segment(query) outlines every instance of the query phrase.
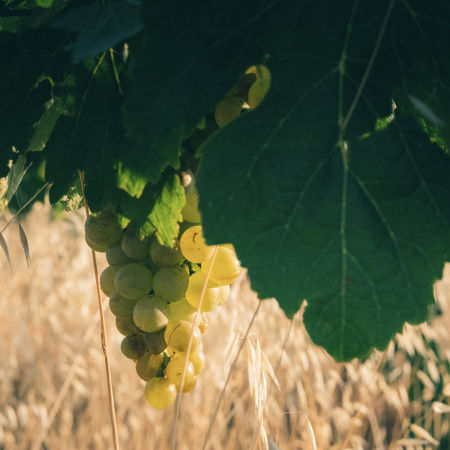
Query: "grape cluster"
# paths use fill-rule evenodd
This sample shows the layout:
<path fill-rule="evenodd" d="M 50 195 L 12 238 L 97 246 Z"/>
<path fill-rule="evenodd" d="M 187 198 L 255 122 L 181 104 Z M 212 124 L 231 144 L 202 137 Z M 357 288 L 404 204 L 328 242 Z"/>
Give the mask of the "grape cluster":
<path fill-rule="evenodd" d="M 85 225 L 85 238 L 88 245 L 96 251 L 105 252 L 109 266 L 100 275 L 101 290 L 110 298 L 109 304 L 111 312 L 115 315 L 117 330 L 125 336 L 121 344 L 122 354 L 136 362 L 136 371 L 139 377 L 146 381 L 145 396 L 149 404 L 156 408 L 166 408 L 174 402 L 177 392 L 187 393 L 195 387 L 197 375 L 205 368 L 205 358 L 202 347 L 202 334 L 206 332 L 207 324 L 205 313 L 226 302 L 230 292 L 230 284 L 239 276 L 241 268 L 232 245 L 207 246 L 203 237 L 198 208 L 198 195 L 194 187 L 185 189 L 187 200 L 182 212 L 185 221 L 180 224 L 180 235 L 172 248 L 161 245 L 155 235 L 141 240 L 133 227 L 129 226 L 123 231 L 119 225 L 113 212 L 106 210 L 96 215 L 89 215 Z M 199 310 L 201 314 L 196 314 L 204 287 L 205 291 Z M 192 341 L 189 355 L 186 354 L 192 332 Z M 182 386 L 183 370 L 185 372 Z"/>
<path fill-rule="evenodd" d="M 271 74 L 265 65 L 251 66 L 240 79 L 236 85 L 231 89 L 222 101 L 217 104 L 214 113 L 214 117 L 218 126 L 223 127 L 241 115 L 246 110 L 256 108 L 262 101 L 267 94 L 269 90 L 271 82 Z"/>

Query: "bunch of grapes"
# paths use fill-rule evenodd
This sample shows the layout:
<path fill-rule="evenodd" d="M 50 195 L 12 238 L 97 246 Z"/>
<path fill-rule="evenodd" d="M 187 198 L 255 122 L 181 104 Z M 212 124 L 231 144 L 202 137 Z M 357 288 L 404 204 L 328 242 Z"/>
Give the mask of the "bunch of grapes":
<path fill-rule="evenodd" d="M 256 108 L 260 104 L 267 94 L 270 88 L 271 80 L 271 74 L 265 65 L 251 66 L 240 79 L 236 85 L 231 89 L 225 97 L 216 107 L 214 113 L 215 121 L 219 127 L 223 127 L 238 117 L 247 110 Z"/>
<path fill-rule="evenodd" d="M 110 310 L 115 315 L 117 330 L 125 336 L 121 344 L 122 354 L 136 362 L 136 371 L 139 377 L 146 381 L 145 396 L 149 404 L 156 408 L 166 408 L 174 402 L 177 392 L 188 393 L 195 387 L 197 376 L 205 368 L 205 357 L 202 347 L 202 336 L 207 330 L 206 313 L 223 304 L 229 296 L 231 283 L 239 276 L 241 268 L 232 245 L 207 246 L 203 237 L 198 208 L 198 195 L 193 185 L 186 189 L 186 204 L 182 211 L 184 220 L 180 225 L 180 233 L 172 248 L 161 245 L 155 235 L 141 240 L 133 227 L 129 226 L 123 231 L 119 225 L 113 212 L 106 210 L 96 215 L 89 215 L 85 225 L 85 240 L 94 251 L 105 252 L 109 266 L 101 273 L 100 284 L 102 290 L 110 299 Z M 187 355 L 190 340 L 190 351 Z"/>

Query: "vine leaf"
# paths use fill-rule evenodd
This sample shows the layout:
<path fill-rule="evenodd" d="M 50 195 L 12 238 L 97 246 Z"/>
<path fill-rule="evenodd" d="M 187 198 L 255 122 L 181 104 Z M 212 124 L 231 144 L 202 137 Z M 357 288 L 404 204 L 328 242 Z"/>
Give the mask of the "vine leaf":
<path fill-rule="evenodd" d="M 153 2 L 143 2 L 142 19 L 145 25 L 144 38 L 131 71 L 132 89 L 124 105 L 124 123 L 128 136 L 137 142 L 137 148 L 128 152 L 129 161 L 139 161 L 133 168 L 144 173 L 151 183 L 156 183 L 166 166 L 178 168 L 182 140 L 192 132 L 205 114 L 212 110 L 248 66 L 263 58 L 264 50 L 259 43 L 259 17 L 268 17 L 276 1 L 269 2 L 261 8 L 255 8 L 255 2 L 239 3 L 239 15 L 231 4 L 216 2 L 193 2 L 188 7 L 180 0 L 170 3 L 161 0 Z M 174 10 L 183 11 L 183 14 L 173 14 Z M 141 163 L 142 154 L 145 159 Z"/>
<path fill-rule="evenodd" d="M 53 25 L 58 28 L 79 33 L 73 43 L 68 44 L 66 48 L 72 52 L 72 59 L 75 64 L 87 58 L 99 55 L 104 51 L 113 47 L 125 39 L 135 35 L 142 30 L 143 25 L 139 17 L 139 10 L 140 2 L 133 0 L 122 0 L 118 1 L 109 1 L 99 2 L 74 9 L 70 9 L 59 16 Z"/>
<path fill-rule="evenodd" d="M 343 136 L 341 126 L 372 53 L 385 12 L 379 5 L 370 12 L 350 1 L 346 8 L 330 6 L 329 16 L 320 12 L 320 5 L 311 5 L 307 15 L 297 15 L 285 5 L 277 12 L 283 15 L 284 31 L 277 41 L 270 35 L 268 67 L 273 75 L 270 91 L 258 108 L 245 114 L 215 134 L 201 147 L 202 161 L 196 183 L 199 193 L 205 235 L 209 243 L 233 242 L 244 266 L 248 267 L 252 286 L 262 298 L 275 297 L 289 317 L 297 312 L 304 298 L 308 303 L 304 317 L 306 327 L 314 342 L 322 346 L 338 361 L 365 356 L 374 348 L 384 348 L 395 333 L 401 331 L 404 322 L 418 323 L 425 320 L 428 307 L 433 301 L 433 282 L 442 276 L 443 265 L 450 255 L 450 159 L 429 140 L 416 121 L 398 113 L 395 118 L 390 114 L 391 91 L 385 88 L 402 79 L 398 73 L 382 75 L 392 55 L 391 41 L 384 39 L 371 73 Z M 308 39 L 319 22 L 320 30 L 333 30 L 333 39 Z"/>

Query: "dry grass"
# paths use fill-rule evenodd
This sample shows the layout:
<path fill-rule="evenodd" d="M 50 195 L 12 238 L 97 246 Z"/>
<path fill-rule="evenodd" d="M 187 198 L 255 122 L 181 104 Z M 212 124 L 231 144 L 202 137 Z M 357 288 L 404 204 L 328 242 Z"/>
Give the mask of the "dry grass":
<path fill-rule="evenodd" d="M 233 372 L 208 445 L 209 449 L 250 449 L 254 441 L 255 449 L 264 448 L 264 435 L 270 448 L 290 449 L 411 449 L 436 448 L 449 449 L 450 414 L 448 408 L 450 393 L 450 281 L 438 283 L 437 296 L 443 313 L 431 323 L 407 328 L 385 352 L 374 353 L 366 362 L 336 363 L 322 350 L 311 344 L 302 326 L 300 314 L 296 317 L 284 352 L 283 343 L 290 324 L 280 311 L 275 301 L 263 302 L 248 340 Z M 24 224 L 30 246 L 31 268 L 27 268 L 16 225 L 5 232 L 14 266 L 12 273 L 5 258 L 1 257 L 0 332 L 0 449 L 30 449 L 34 447 L 46 449 L 112 449 L 103 356 L 101 349 L 90 253 L 83 241 L 83 216 L 72 214 L 59 221 L 50 221 L 48 206 L 37 205 Z M 232 297 L 225 307 L 209 314 L 209 329 L 204 339 L 207 367 L 194 391 L 184 397 L 178 432 L 178 449 L 196 450 L 201 448 L 205 433 L 232 360 L 258 301 L 244 280 L 233 288 Z M 130 361 L 121 356 L 119 346 L 121 338 L 115 330 L 112 315 L 107 311 L 108 334 L 121 449 L 152 450 L 169 448 L 173 426 L 174 409 L 156 411 L 147 406 L 143 397 L 143 384 L 139 380 Z M 272 367 L 276 369 L 279 389 L 274 385 Z"/>

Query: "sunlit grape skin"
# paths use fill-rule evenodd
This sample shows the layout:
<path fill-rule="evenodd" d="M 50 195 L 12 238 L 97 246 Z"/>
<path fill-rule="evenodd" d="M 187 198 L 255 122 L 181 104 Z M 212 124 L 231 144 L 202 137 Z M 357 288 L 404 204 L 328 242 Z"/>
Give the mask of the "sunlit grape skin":
<path fill-rule="evenodd" d="M 206 365 L 206 359 L 204 353 L 200 350 L 196 350 L 198 351 L 193 352 L 189 355 L 189 359 L 192 363 L 194 367 L 195 374 L 197 375 L 201 373 L 204 369 Z"/>
<path fill-rule="evenodd" d="M 219 246 L 216 254 L 210 275 L 210 279 L 218 285 L 223 286 L 231 283 L 237 279 L 241 271 L 241 266 L 233 251 L 227 248 Z M 206 275 L 212 263 L 212 258 L 202 263 L 202 272 Z"/>
<path fill-rule="evenodd" d="M 175 401 L 177 392 L 175 385 L 171 383 L 167 379 L 163 378 L 151 378 L 147 383 L 145 387 L 145 397 L 148 403 L 153 407 L 159 409 L 163 409 L 168 407 Z"/>
<path fill-rule="evenodd" d="M 173 349 L 178 352 L 186 352 L 189 344 L 191 333 L 193 334 L 192 338 L 191 351 L 195 351 L 201 344 L 201 333 L 197 326 L 194 326 L 193 333 L 192 331 L 193 323 L 186 321 L 181 320 L 181 321 L 174 323 L 169 324 L 166 329 L 164 336 L 167 345 Z"/>
<path fill-rule="evenodd" d="M 192 322 L 195 320 L 195 315 L 196 309 L 184 298 L 177 301 L 169 303 L 169 317 L 168 315 L 169 322 L 176 322 L 180 320 L 186 320 Z"/>
<path fill-rule="evenodd" d="M 193 388 L 193 384 L 195 376 L 195 369 L 193 364 L 189 359 L 186 364 L 186 354 L 182 353 L 176 353 L 173 357 L 167 366 L 166 371 L 166 375 L 169 381 L 176 386 L 177 391 L 180 391 L 183 372 L 186 365 L 185 377 L 183 387 L 183 392 L 189 392 Z"/>
<path fill-rule="evenodd" d="M 201 295 L 206 278 L 203 272 L 196 272 L 189 279 L 189 284 L 186 293 L 186 300 L 195 308 L 197 308 L 200 302 Z M 212 310 L 219 304 L 220 298 L 220 288 L 213 282 L 209 280 L 207 285 L 200 310 L 203 312 L 207 312 Z"/>
<path fill-rule="evenodd" d="M 202 227 L 197 225 L 189 228 L 185 230 L 180 240 L 180 245 L 181 251 L 184 257 L 189 261 L 195 263 L 201 263 L 211 257 L 214 251 L 214 247 L 206 245 L 202 232 Z"/>

